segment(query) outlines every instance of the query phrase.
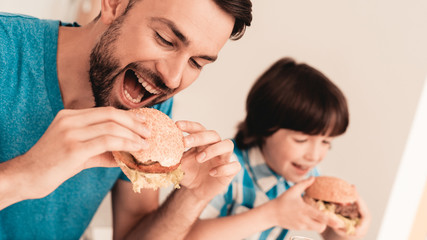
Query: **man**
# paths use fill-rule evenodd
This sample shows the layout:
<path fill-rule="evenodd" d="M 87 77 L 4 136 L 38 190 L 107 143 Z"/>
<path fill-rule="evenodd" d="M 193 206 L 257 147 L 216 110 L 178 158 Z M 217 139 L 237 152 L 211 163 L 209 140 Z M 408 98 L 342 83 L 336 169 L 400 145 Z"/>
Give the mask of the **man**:
<path fill-rule="evenodd" d="M 141 194 L 134 194 L 130 182 L 122 180 L 122 175 L 111 155 L 110 151 L 133 151 L 144 149 L 147 144 L 144 140 L 150 133 L 144 125 L 144 117 L 118 108 L 125 109 L 153 106 L 167 114 L 171 114 L 172 96 L 189 86 L 198 76 L 203 66 L 215 61 L 221 48 L 229 38 L 239 39 L 251 21 L 251 4 L 249 0 L 221 1 L 217 0 L 102 0 L 100 15 L 91 23 L 82 27 L 65 26 L 57 21 L 39 20 L 31 17 L 6 14 L 0 15 L 1 108 L 0 128 L 0 239 L 79 239 L 105 195 L 112 189 L 114 238 L 182 239 L 211 198 L 224 189 L 240 168 L 238 163 L 228 161 L 234 145 L 230 141 L 221 139 L 216 132 L 207 130 L 200 124 L 188 121 L 177 122 L 178 127 L 189 134 L 184 138 L 185 147 L 190 149 L 183 156 L 182 163 L 185 174 L 181 189 L 174 191 L 162 206 L 158 207 L 158 191 L 143 190 Z"/>

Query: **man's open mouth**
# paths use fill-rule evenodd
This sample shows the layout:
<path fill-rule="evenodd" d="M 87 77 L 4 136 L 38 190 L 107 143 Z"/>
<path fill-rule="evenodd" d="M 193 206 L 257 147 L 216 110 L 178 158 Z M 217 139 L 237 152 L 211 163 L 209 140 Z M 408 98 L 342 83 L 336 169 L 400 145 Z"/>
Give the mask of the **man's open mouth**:
<path fill-rule="evenodd" d="M 134 104 L 138 104 L 152 98 L 161 93 L 162 92 L 152 84 L 148 82 L 141 76 L 137 73 L 131 69 L 127 69 L 124 75 L 123 88 L 125 99 Z"/>

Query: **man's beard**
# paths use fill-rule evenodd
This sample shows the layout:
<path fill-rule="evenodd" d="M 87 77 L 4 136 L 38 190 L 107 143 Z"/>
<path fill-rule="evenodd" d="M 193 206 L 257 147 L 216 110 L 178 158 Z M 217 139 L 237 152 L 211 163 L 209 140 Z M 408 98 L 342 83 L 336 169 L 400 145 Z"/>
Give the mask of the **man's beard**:
<path fill-rule="evenodd" d="M 120 28 L 122 24 L 122 17 L 112 24 L 101 37 L 99 41 L 92 50 L 90 57 L 90 66 L 89 75 L 96 107 L 106 106 L 111 105 L 109 99 L 116 77 L 124 70 L 120 70 L 119 61 L 114 55 L 114 45 L 120 33 Z M 123 106 L 114 106 L 120 108 L 126 108 Z"/>
<path fill-rule="evenodd" d="M 166 100 L 168 98 L 174 94 L 174 89 L 171 89 L 165 85 L 163 80 L 158 73 L 151 70 L 134 61 L 123 68 L 120 68 L 120 61 L 114 54 L 114 47 L 120 34 L 121 27 L 125 18 L 126 14 L 124 14 L 111 24 L 101 37 L 99 41 L 92 50 L 90 57 L 90 66 L 89 75 L 95 102 L 95 107 L 110 106 L 123 109 L 129 109 L 118 101 L 111 102 L 111 93 L 117 77 L 130 69 L 137 71 L 143 78 L 150 79 L 152 84 L 156 86 L 162 93 L 152 100 L 144 105 L 148 107 Z M 143 90 L 145 95 L 151 95 L 144 88 Z"/>
<path fill-rule="evenodd" d="M 107 106 L 112 106 L 123 109 L 129 109 L 117 101 L 115 102 L 111 102 L 111 93 L 117 77 L 129 69 L 133 69 L 138 71 L 144 77 L 151 80 L 151 83 L 163 92 L 163 93 L 153 100 L 144 106 L 151 106 L 167 99 L 167 96 L 171 96 L 173 94 L 173 90 L 169 89 L 158 74 L 144 67 L 140 64 L 133 62 L 121 69 L 120 67 L 119 60 L 114 54 L 114 46 L 120 33 L 120 29 L 122 25 L 125 15 L 122 15 L 111 25 L 101 37 L 99 41 L 92 50 L 90 57 L 90 68 L 89 72 L 91 85 L 96 107 Z"/>
<path fill-rule="evenodd" d="M 111 93 L 117 77 L 130 69 L 136 70 L 143 78 L 150 79 L 152 84 L 162 91 L 162 94 L 145 105 L 145 108 L 161 102 L 172 96 L 174 91 L 166 86 L 159 74 L 150 70 L 135 62 L 130 63 L 125 68 L 120 68 L 119 60 L 114 54 L 114 45 L 120 33 L 120 28 L 122 24 L 122 18 L 120 18 L 109 27 L 92 50 L 90 57 L 90 68 L 89 73 L 92 91 L 95 101 L 95 107 L 110 106 L 126 110 L 130 109 L 117 101 L 111 103 Z M 143 90 L 145 95 L 150 95 L 147 91 Z"/>

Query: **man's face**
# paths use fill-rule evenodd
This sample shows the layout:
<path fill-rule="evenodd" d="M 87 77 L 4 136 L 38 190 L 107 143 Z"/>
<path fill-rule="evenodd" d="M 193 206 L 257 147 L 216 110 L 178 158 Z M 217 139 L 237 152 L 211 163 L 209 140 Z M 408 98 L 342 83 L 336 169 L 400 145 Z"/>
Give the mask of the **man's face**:
<path fill-rule="evenodd" d="M 190 85 L 198 76 L 203 66 L 212 62 L 216 59 L 220 50 L 228 39 L 231 33 L 234 23 L 234 18 L 223 11 L 211 0 L 143 0 L 137 2 L 129 12 L 111 24 L 93 50 L 91 57 L 90 77 L 97 106 L 111 105 L 117 107 L 127 109 L 153 105 L 169 98 Z"/>

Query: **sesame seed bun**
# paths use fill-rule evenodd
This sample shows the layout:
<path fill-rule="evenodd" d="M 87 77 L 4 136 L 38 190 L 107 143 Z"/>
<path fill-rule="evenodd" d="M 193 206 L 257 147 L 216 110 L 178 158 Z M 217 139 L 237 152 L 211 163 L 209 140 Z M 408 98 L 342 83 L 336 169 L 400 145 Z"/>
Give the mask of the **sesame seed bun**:
<path fill-rule="evenodd" d="M 158 110 L 151 108 L 142 108 L 129 110 L 145 116 L 146 121 L 143 123 L 151 130 L 151 136 L 146 140 L 150 148 L 135 152 L 113 152 L 114 157 L 123 171 L 132 182 L 135 192 L 139 192 L 141 188 L 151 188 L 156 189 L 159 187 L 165 187 L 170 184 L 175 184 L 175 187 L 179 187 L 179 183 L 183 176 L 183 174 L 179 167 L 184 150 L 183 137 L 183 133 L 167 115 Z"/>
<path fill-rule="evenodd" d="M 324 201 L 344 204 L 356 202 L 357 198 L 357 193 L 355 187 L 351 184 L 341 179 L 336 177 L 326 176 L 320 176 L 316 177 L 314 183 L 309 187 L 305 191 L 306 195 L 312 198 Z"/>

